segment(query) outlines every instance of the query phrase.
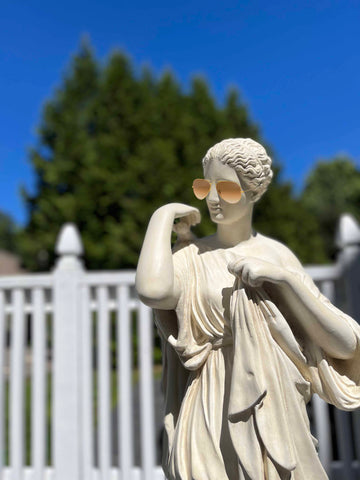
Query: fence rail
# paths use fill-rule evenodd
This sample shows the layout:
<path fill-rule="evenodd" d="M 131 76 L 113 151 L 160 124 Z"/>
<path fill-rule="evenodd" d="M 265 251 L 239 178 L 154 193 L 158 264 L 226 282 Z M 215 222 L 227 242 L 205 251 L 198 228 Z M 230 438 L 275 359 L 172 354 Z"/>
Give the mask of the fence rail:
<path fill-rule="evenodd" d="M 62 229 L 57 246 L 58 261 L 53 273 L 0 277 L 0 478 L 6 480 L 138 480 L 159 480 L 164 478 L 158 463 L 158 432 L 155 425 L 155 414 L 160 417 L 158 398 L 153 391 L 158 389 L 159 381 L 154 384 L 153 357 L 154 340 L 151 310 L 140 303 L 134 292 L 134 271 L 108 272 L 86 272 L 79 259 L 83 247 L 74 226 L 68 225 Z M 345 413 L 329 407 L 315 396 L 310 411 L 320 446 L 319 455 L 332 480 L 360 478 L 360 412 Z M 308 266 L 307 270 L 325 295 L 352 314 L 359 312 L 359 290 L 354 289 L 359 274 L 360 228 L 348 217 L 343 217 L 337 238 L 341 248 L 337 264 L 329 266 Z"/>

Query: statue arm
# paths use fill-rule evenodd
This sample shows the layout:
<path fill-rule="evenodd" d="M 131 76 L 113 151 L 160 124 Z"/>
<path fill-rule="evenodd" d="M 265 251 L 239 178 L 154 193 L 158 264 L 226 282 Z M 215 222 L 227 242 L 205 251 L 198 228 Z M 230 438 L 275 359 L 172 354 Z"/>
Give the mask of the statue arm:
<path fill-rule="evenodd" d="M 174 273 L 174 265 L 171 247 L 171 235 L 174 219 L 179 218 L 192 225 L 200 222 L 200 214 L 198 210 L 190 206 L 178 203 L 173 203 L 164 206 L 155 211 L 150 220 L 145 237 L 139 259 L 136 275 L 136 288 L 141 300 L 150 307 L 161 309 L 170 310 L 176 307 L 180 294 L 180 288 L 176 281 L 176 277 Z"/>
<path fill-rule="evenodd" d="M 330 356 L 334 358 L 345 359 L 349 359 L 353 357 L 355 353 L 357 345 L 357 340 L 354 331 L 342 315 L 338 313 L 337 309 L 327 305 L 320 297 L 313 294 L 299 276 L 284 268 L 284 273 L 283 280 L 277 284 L 278 292 L 282 303 L 293 320 L 307 335 L 312 341 L 318 345 Z"/>
<path fill-rule="evenodd" d="M 256 288 L 264 285 L 292 328 L 305 334 L 309 338 L 327 353 L 331 357 L 341 359 L 348 359 L 354 356 L 357 345 L 357 339 L 354 331 L 343 314 L 323 300 L 321 295 L 315 294 L 318 290 L 306 274 L 297 258 L 285 246 L 277 244 L 278 251 L 281 262 L 273 263 L 257 258 L 248 257 L 239 259 L 228 267 L 231 272 L 241 277 L 242 281 L 249 286 Z"/>

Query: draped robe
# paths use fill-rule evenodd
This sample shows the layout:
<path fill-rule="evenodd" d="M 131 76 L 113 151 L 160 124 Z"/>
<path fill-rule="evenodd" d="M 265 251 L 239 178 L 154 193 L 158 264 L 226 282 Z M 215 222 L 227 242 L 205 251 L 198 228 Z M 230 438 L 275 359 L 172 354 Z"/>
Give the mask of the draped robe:
<path fill-rule="evenodd" d="M 175 274 L 182 290 L 176 311 L 155 311 L 156 322 L 163 340 L 163 378 L 166 400 L 163 469 L 168 480 L 241 480 L 282 479 L 302 480 L 327 478 L 316 453 L 316 440 L 311 436 L 306 404 L 314 392 L 326 401 L 344 410 L 351 410 L 360 406 L 360 328 L 356 322 L 336 308 L 322 295 L 296 259 L 286 247 L 264 236 L 257 235 L 257 248 L 246 241 L 241 248 L 213 249 L 201 240 L 194 242 L 173 254 Z M 296 319 L 286 319 L 267 287 L 253 288 L 244 285 L 228 271 L 229 263 L 240 256 L 254 256 L 254 250 L 259 258 L 281 265 L 303 281 L 309 292 L 351 326 L 357 338 L 357 351 L 351 360 L 333 359 L 296 327 Z"/>

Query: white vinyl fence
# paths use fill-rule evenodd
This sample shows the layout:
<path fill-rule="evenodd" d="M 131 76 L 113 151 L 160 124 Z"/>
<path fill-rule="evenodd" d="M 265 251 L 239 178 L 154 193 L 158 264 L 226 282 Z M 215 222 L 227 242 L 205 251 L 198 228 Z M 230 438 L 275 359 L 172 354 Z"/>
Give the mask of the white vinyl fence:
<path fill-rule="evenodd" d="M 74 225 L 68 224 L 61 231 L 56 249 L 59 258 L 54 270 L 47 274 L 33 274 L 0 278 L 0 480 L 7 480 L 138 480 L 164 479 L 159 463 L 159 420 L 162 415 L 158 392 L 154 395 L 153 350 L 154 346 L 152 313 L 138 301 L 134 289 L 135 272 L 131 271 L 107 272 L 86 272 L 81 264 L 82 244 Z M 309 411 L 320 446 L 319 455 L 331 478 L 353 480 L 360 476 L 360 412 L 343 413 L 314 397 Z M 350 216 L 342 216 L 337 239 L 340 251 L 337 263 L 331 266 L 312 266 L 307 269 L 325 295 L 356 318 L 360 319 L 360 228 Z M 159 383 L 157 379 L 155 386 L 157 392 Z"/>

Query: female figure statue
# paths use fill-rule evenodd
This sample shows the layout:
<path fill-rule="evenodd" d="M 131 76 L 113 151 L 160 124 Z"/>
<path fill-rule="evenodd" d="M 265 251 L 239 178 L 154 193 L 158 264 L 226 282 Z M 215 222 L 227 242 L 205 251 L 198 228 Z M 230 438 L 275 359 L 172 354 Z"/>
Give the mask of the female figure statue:
<path fill-rule="evenodd" d="M 268 187 L 272 176 L 271 161 L 263 147 L 252 139 L 228 139 L 217 144 L 209 150 L 203 160 L 204 178 L 195 180 L 193 186 L 195 196 L 206 201 L 212 221 L 217 225 L 217 234 L 200 239 L 192 239 L 186 228 L 200 221 L 199 210 L 180 203 L 167 204 L 154 212 L 149 224 L 138 264 L 136 286 L 141 299 L 156 310 L 156 323 L 163 338 L 164 384 L 166 393 L 164 470 L 168 480 L 237 480 L 286 479 L 303 480 L 327 478 L 316 453 L 316 441 L 311 435 L 305 406 L 313 392 L 340 409 L 349 410 L 360 407 L 359 325 L 331 304 L 318 290 L 297 259 L 287 247 L 252 230 L 252 214 L 254 205 Z M 170 242 L 174 219 L 181 219 L 175 228 L 184 236 L 181 247 L 172 252 Z"/>

